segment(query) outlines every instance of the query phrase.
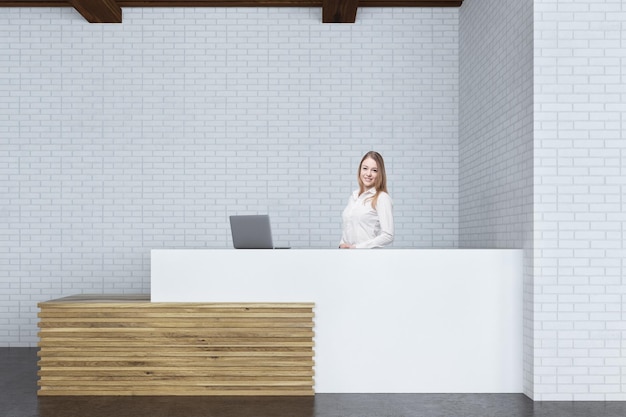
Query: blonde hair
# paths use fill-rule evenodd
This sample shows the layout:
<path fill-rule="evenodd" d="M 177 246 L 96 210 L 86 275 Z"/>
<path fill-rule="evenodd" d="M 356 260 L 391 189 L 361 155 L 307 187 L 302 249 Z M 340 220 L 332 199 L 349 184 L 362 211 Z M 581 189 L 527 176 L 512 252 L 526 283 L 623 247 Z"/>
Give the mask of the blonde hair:
<path fill-rule="evenodd" d="M 376 191 L 375 195 L 371 199 L 372 208 L 376 209 L 377 200 L 381 192 L 388 193 L 386 181 L 386 174 L 383 157 L 379 153 L 374 151 L 370 151 L 365 154 L 361 160 L 358 169 L 357 173 L 357 177 L 359 185 L 359 196 L 365 191 L 365 187 L 361 179 L 361 175 L 360 174 L 363 163 L 366 159 L 370 158 L 376 162 L 378 170 L 378 175 L 377 175 L 374 183 L 374 187 Z"/>

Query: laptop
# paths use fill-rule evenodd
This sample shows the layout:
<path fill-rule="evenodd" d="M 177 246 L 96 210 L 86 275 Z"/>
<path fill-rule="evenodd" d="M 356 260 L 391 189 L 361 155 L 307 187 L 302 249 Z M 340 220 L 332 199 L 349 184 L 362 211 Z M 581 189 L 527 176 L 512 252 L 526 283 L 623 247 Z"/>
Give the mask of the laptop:
<path fill-rule="evenodd" d="M 273 245 L 269 215 L 233 215 L 229 217 L 234 248 L 239 249 L 274 249 Z"/>

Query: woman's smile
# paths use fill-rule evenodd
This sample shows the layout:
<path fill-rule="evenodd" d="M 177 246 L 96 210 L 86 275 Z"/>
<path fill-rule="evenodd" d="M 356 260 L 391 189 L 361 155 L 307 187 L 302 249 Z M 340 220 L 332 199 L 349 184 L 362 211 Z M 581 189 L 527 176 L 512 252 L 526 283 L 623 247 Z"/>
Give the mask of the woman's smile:
<path fill-rule="evenodd" d="M 364 186 L 369 189 L 374 186 L 378 173 L 378 168 L 376 162 L 370 158 L 366 158 L 361 165 L 361 180 Z"/>

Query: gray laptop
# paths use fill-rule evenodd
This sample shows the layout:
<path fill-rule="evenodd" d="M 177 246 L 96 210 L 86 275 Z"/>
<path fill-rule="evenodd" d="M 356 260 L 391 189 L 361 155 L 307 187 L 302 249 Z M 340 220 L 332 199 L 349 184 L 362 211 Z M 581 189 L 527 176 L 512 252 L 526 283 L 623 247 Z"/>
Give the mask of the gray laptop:
<path fill-rule="evenodd" d="M 270 222 L 269 215 L 234 215 L 229 217 L 234 248 L 239 249 L 274 249 L 273 245 Z"/>

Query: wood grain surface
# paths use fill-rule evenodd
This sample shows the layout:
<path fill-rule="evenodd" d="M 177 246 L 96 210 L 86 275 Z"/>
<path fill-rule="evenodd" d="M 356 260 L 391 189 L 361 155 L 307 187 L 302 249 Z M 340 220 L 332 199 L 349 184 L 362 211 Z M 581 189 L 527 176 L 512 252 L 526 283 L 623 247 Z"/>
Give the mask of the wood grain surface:
<path fill-rule="evenodd" d="M 39 396 L 68 395 L 314 395 L 313 303 L 151 303 L 148 296 L 86 296 L 75 296 L 39 303 Z"/>

